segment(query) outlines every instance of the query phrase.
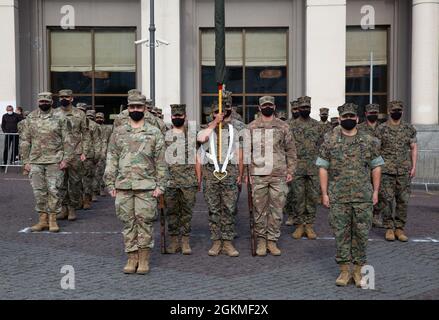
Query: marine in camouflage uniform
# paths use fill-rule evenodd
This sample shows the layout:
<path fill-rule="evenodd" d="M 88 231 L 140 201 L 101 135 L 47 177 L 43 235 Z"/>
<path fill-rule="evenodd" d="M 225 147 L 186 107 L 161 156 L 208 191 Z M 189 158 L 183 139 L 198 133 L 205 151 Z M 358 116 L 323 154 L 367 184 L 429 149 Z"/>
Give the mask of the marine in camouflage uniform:
<path fill-rule="evenodd" d="M 196 145 L 190 146 L 191 139 L 196 144 L 196 131 L 193 137 L 189 137 L 188 127 L 185 125 L 186 113 L 186 105 L 182 104 L 173 104 L 171 107 L 171 118 L 173 125 L 169 131 L 165 134 L 165 142 L 167 147 L 167 151 L 173 150 L 173 154 L 167 154 L 167 161 L 169 168 L 169 178 L 165 194 L 165 198 L 167 210 L 168 230 L 170 237 L 170 243 L 167 249 L 167 253 L 176 253 L 182 251 L 183 254 L 191 254 L 190 240 L 191 228 L 192 212 L 196 199 L 196 195 L 198 191 L 198 182 L 201 177 L 200 167 L 197 163 Z"/>
<path fill-rule="evenodd" d="M 73 155 L 73 150 L 70 143 L 70 131 L 71 127 L 65 118 L 61 118 L 51 107 L 52 103 L 52 94 L 49 92 L 43 92 L 38 95 L 39 108 L 31 113 L 26 120 L 26 124 L 20 136 L 21 152 L 23 162 L 26 171 L 30 172 L 30 177 L 36 204 L 35 208 L 39 215 L 39 222 L 35 225 L 31 227 L 31 231 L 42 231 L 48 229 L 52 232 L 58 232 L 59 228 L 56 221 L 56 215 L 61 212 L 61 196 L 59 190 L 63 182 L 64 174 L 64 169 L 69 165 Z"/>
<path fill-rule="evenodd" d="M 288 193 L 286 203 L 284 209 L 284 214 L 287 215 L 287 220 L 284 224 L 288 226 L 293 226 L 295 218 L 294 215 L 295 200 L 292 185 L 292 183 L 288 183 Z M 297 100 L 290 102 L 292 117 L 291 119 L 287 120 L 287 122 L 290 127 L 290 128 L 295 124 L 293 124 L 300 116 L 299 105 Z"/>
<path fill-rule="evenodd" d="M 214 176 L 215 168 L 213 160 L 207 157 L 217 153 L 217 138 L 221 117 L 218 106 L 215 102 L 211 108 L 212 114 L 214 121 L 209 124 L 207 128 L 201 131 L 198 135 L 198 142 L 202 144 L 201 148 L 202 152 L 205 156 L 202 160 L 203 165 L 202 172 L 204 197 L 208 207 L 209 213 L 209 225 L 213 244 L 208 253 L 211 256 L 217 256 L 221 251 L 230 257 L 235 257 L 239 255 L 232 242 L 235 236 L 235 210 L 239 191 L 238 186 L 241 182 L 243 172 L 242 153 L 242 144 L 239 140 L 240 135 L 245 127 L 243 123 L 234 119 L 229 116 L 230 120 L 223 122 L 222 139 L 222 154 L 220 163 L 218 163 L 220 170 L 225 160 L 229 138 L 229 124 L 233 127 L 234 137 L 232 153 L 233 157 L 226 168 L 227 176 L 219 173 L 215 173 L 218 177 L 222 176 L 221 180 Z M 210 139 L 214 139 L 215 151 L 211 150 L 209 146 Z"/>
<path fill-rule="evenodd" d="M 368 240 L 368 236 L 372 223 L 373 204 L 378 200 L 378 195 L 381 167 L 385 163 L 380 155 L 379 144 L 377 139 L 360 131 L 355 128 L 358 118 L 357 113 L 358 107 L 353 104 L 346 104 L 338 108 L 342 121 L 351 121 L 353 129 L 349 130 L 349 126 L 326 136 L 325 141 L 320 150 L 320 154 L 316 163 L 320 170 L 320 177 L 322 193 L 322 201 L 324 205 L 330 208 L 329 221 L 335 235 L 337 252 L 336 261 L 340 269 L 340 275 L 336 281 L 337 286 L 347 286 L 353 276 L 356 285 L 361 287 L 361 268 L 367 263 L 366 251 Z M 350 263 L 354 264 L 353 274 L 351 276 Z M 371 181 L 371 173 L 373 177 L 373 185 Z"/>
<path fill-rule="evenodd" d="M 130 119 L 130 122 L 115 129 L 108 147 L 105 174 L 104 174 L 106 185 L 111 195 L 116 198 L 115 203 L 117 217 L 123 222 L 123 235 L 125 246 L 125 251 L 128 255 L 128 261 L 123 271 L 129 274 L 133 273 L 146 274 L 149 270 L 149 262 L 150 250 L 154 245 L 153 223 L 157 209 L 157 198 L 164 193 L 167 181 L 168 171 L 165 159 L 165 144 L 163 136 L 159 129 L 144 120 L 143 115 L 145 111 L 145 99 L 139 95 L 129 100 L 128 109 L 134 119 Z M 141 118 L 137 118 L 139 114 Z"/>
<path fill-rule="evenodd" d="M 395 237 L 399 240 L 405 242 L 409 240 L 404 233 L 404 229 L 407 222 L 407 209 L 411 191 L 411 181 L 416 172 L 417 142 L 417 133 L 415 128 L 411 125 L 401 120 L 403 113 L 403 104 L 399 101 L 394 101 L 389 103 L 388 107 L 390 118 L 387 122 L 379 126 L 377 130 L 377 136 L 381 143 L 381 153 L 384 159 L 385 164 L 382 177 L 379 208 L 383 219 L 383 225 L 387 230 L 385 238 L 389 241 L 394 241 Z M 392 209 L 394 199 L 396 202 L 396 207 L 394 215 Z"/>
<path fill-rule="evenodd" d="M 366 112 L 366 121 L 358 125 L 358 130 L 377 138 L 377 129 L 379 126 L 378 119 L 380 108 L 379 104 L 369 104 L 365 106 Z M 382 222 L 380 216 L 379 204 L 375 206 L 374 205 L 373 227 L 382 228 Z"/>
<path fill-rule="evenodd" d="M 310 118 L 311 104 L 311 97 L 301 97 L 298 102 L 301 116 L 294 122 L 290 129 L 296 143 L 297 153 L 297 166 L 295 174 L 295 178 L 292 184 L 293 192 L 295 197 L 294 218 L 294 224 L 296 228 L 292 236 L 295 239 L 300 239 L 304 236 L 314 241 L 318 237 L 312 228 L 316 217 L 316 211 L 319 200 L 319 191 L 318 168 L 316 167 L 315 162 L 318 156 L 319 148 L 323 141 L 325 132 L 324 127 L 316 120 Z"/>
<path fill-rule="evenodd" d="M 72 96 L 72 91 L 68 89 L 58 91 L 61 104 L 65 102 L 65 105 L 55 110 L 62 117 L 64 117 L 68 120 L 72 127 L 72 137 L 71 141 L 75 156 L 74 156 L 67 169 L 65 170 L 64 181 L 61 188 L 62 202 L 62 212 L 58 215 L 58 219 L 67 219 L 70 221 L 76 220 L 75 209 L 81 207 L 82 189 L 83 162 L 85 159 L 84 151 L 91 142 L 87 137 L 86 132 L 86 117 L 85 113 L 72 106 L 73 97 Z"/>
<path fill-rule="evenodd" d="M 96 165 L 95 178 L 94 177 L 93 188 L 94 194 L 95 196 L 99 195 L 104 196 L 106 195 L 104 191 L 105 185 L 103 179 L 105 168 L 107 149 L 110 139 L 112 132 L 112 125 L 104 125 L 105 117 L 104 113 L 96 113 L 96 123 L 98 124 L 100 132 L 99 136 L 100 138 L 100 154 L 98 162 Z"/>
<path fill-rule="evenodd" d="M 251 154 L 252 158 L 250 169 L 252 188 L 253 204 L 255 219 L 255 231 L 257 238 L 257 248 L 256 252 L 258 256 L 265 256 L 268 250 L 271 254 L 277 256 L 281 254 L 280 250 L 277 246 L 277 242 L 280 236 L 284 208 L 288 191 L 288 183 L 292 181 L 296 167 L 297 160 L 296 149 L 296 145 L 288 124 L 279 119 L 274 117 L 275 105 L 275 97 L 267 96 L 259 98 L 261 116 L 248 125 L 250 131 L 252 148 Z M 265 149 L 272 148 L 272 152 Z M 260 153 L 256 150 L 260 149 Z"/>
<path fill-rule="evenodd" d="M 328 121 L 329 113 L 329 108 L 320 108 L 320 121 L 319 123 L 323 126 L 325 134 L 332 131 L 332 126 L 330 121 Z"/>

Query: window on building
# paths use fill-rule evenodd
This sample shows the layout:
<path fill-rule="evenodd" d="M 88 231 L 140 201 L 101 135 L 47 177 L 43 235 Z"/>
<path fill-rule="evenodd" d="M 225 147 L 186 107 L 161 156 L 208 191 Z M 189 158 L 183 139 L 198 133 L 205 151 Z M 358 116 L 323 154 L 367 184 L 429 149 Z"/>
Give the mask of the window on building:
<path fill-rule="evenodd" d="M 50 89 L 55 95 L 61 89 L 67 88 L 73 90 L 75 102 L 83 102 L 95 106 L 96 112 L 104 112 L 108 121 L 110 114 L 119 113 L 121 104 L 126 104 L 127 91 L 136 87 L 136 64 L 135 29 L 129 28 L 89 28 L 85 29 L 71 30 L 50 29 Z"/>
<path fill-rule="evenodd" d="M 265 95 L 271 95 L 275 97 L 278 111 L 287 111 L 288 79 L 287 74 L 288 64 L 287 53 L 288 43 L 287 38 L 288 34 L 287 29 L 273 28 L 246 28 L 244 29 L 226 29 L 226 90 L 233 92 L 233 105 L 238 107 L 238 111 L 243 117 L 246 123 L 253 121 L 258 111 L 257 107 L 259 98 Z M 217 85 L 215 79 L 215 34 L 213 29 L 201 29 L 201 89 L 202 123 L 206 123 L 211 104 L 218 99 Z"/>
<path fill-rule="evenodd" d="M 346 101 L 359 105 L 360 109 L 360 117 L 364 120 L 364 110 L 366 105 L 370 103 L 371 73 L 371 65 L 373 65 L 373 89 L 372 91 L 373 103 L 377 103 L 381 106 L 380 113 L 387 114 L 388 89 L 388 27 L 377 28 L 373 30 L 363 30 L 359 27 L 349 27 L 347 30 L 347 50 L 346 73 Z"/>

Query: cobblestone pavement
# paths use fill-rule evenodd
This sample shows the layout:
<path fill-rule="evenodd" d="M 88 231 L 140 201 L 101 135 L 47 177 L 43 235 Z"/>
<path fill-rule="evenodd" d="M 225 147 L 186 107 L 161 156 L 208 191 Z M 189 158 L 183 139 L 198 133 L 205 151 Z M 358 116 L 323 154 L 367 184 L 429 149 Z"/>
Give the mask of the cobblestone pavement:
<path fill-rule="evenodd" d="M 375 269 L 375 290 L 358 289 L 353 286 L 338 288 L 334 285 L 338 270 L 334 260 L 335 244 L 327 222 L 327 210 L 319 208 L 316 229 L 320 238 L 316 241 L 292 240 L 290 227 L 283 227 L 280 246 L 284 253 L 279 257 L 253 258 L 250 254 L 247 203 L 246 194 L 241 195 L 237 225 L 239 237 L 235 242 L 241 256 L 234 258 L 224 256 L 210 257 L 206 254 L 210 245 L 206 206 L 199 193 L 194 215 L 192 245 L 194 254 L 190 256 L 174 255 L 160 255 L 159 250 L 159 224 L 156 225 L 156 246 L 152 255 L 151 272 L 147 276 L 125 275 L 121 272 L 125 262 L 120 223 L 115 217 L 113 202 L 109 197 L 102 197 L 94 204 L 92 210 L 79 211 L 77 222 L 59 222 L 63 232 L 56 234 L 22 232 L 37 220 L 31 188 L 28 180 L 17 173 L 11 172 L 7 174 L 0 173 L 0 299 L 219 299 L 223 300 L 244 299 L 431 299 L 439 299 L 439 194 L 429 194 L 419 191 L 414 192 L 409 210 L 409 224 L 407 231 L 412 240 L 408 243 L 388 243 L 383 240 L 384 230 L 376 229 L 371 232 L 368 254 L 370 264 Z M 63 276 L 60 269 L 66 265 L 73 266 L 75 273 L 75 290 L 62 290 L 60 282 Z"/>

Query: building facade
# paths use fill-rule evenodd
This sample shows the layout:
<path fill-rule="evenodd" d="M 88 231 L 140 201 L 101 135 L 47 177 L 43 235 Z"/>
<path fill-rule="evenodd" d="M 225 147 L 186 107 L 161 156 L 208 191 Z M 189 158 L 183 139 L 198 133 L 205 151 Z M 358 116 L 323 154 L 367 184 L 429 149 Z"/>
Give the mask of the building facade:
<path fill-rule="evenodd" d="M 226 0 L 227 89 L 234 92 L 234 101 L 247 123 L 254 118 L 258 97 L 267 94 L 274 95 L 279 109 L 288 110 L 289 101 L 305 94 L 311 96 L 314 108 L 312 116 L 317 117 L 318 107 L 329 107 L 332 115 L 336 115 L 336 107 L 346 102 L 355 102 L 363 108 L 372 99 L 382 106 L 381 113 L 385 115 L 387 102 L 396 99 L 403 101 L 407 107 L 406 120 L 418 125 L 419 131 L 429 137 L 438 131 L 439 115 L 439 0 L 271 0 Z M 7 104 L 19 105 L 32 110 L 36 103 L 36 93 L 45 90 L 56 92 L 65 86 L 74 90 L 76 102 L 81 101 L 94 105 L 97 110 L 105 112 L 108 120 L 110 114 L 117 113 L 126 100 L 126 91 L 138 87 L 149 97 L 149 46 L 135 45 L 133 41 L 149 37 L 149 0 L 73 0 L 68 3 L 62 0 L 0 0 L 0 33 L 2 41 L 0 56 L 0 103 L 1 113 Z M 169 120 L 171 103 L 187 103 L 190 119 L 204 122 L 211 102 L 216 99 L 216 87 L 214 75 L 214 0 L 155 0 L 156 37 L 170 43 L 156 48 L 156 104 L 164 110 L 165 120 Z"/>

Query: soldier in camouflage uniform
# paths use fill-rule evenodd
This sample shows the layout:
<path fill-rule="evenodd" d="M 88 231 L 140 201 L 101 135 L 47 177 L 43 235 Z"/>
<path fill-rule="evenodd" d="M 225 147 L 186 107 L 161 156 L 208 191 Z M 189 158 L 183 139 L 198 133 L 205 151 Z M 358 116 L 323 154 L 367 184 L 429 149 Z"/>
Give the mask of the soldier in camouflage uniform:
<path fill-rule="evenodd" d="M 82 185 L 83 163 L 86 159 L 84 151 L 89 145 L 91 143 L 86 134 L 86 117 L 85 113 L 72 106 L 73 97 L 72 96 L 72 91 L 68 89 L 59 90 L 59 97 L 61 105 L 62 106 L 55 111 L 62 117 L 64 117 L 68 120 L 72 127 L 72 137 L 71 141 L 75 155 L 70 163 L 68 168 L 65 170 L 64 181 L 61 188 L 62 206 L 62 212 L 56 217 L 60 220 L 68 218 L 69 221 L 77 220 L 76 219 L 75 209 L 80 207 L 80 204 L 82 196 Z"/>
<path fill-rule="evenodd" d="M 30 177 L 36 203 L 36 210 L 39 215 L 39 222 L 35 225 L 31 227 L 31 231 L 42 231 L 47 229 L 51 232 L 58 232 L 59 228 L 56 221 L 56 215 L 61 212 L 61 200 L 59 190 L 63 182 L 64 172 L 72 160 L 73 150 L 69 141 L 71 126 L 66 119 L 59 116 L 51 107 L 53 103 L 51 92 L 43 92 L 38 95 L 39 108 L 31 113 L 26 120 L 26 124 L 20 136 L 21 152 L 24 166 L 26 171 L 30 173 Z"/>
<path fill-rule="evenodd" d="M 370 135 L 374 137 L 378 137 L 376 133 L 379 126 L 378 119 L 380 107 L 378 104 L 369 104 L 365 106 L 366 111 L 365 113 L 366 117 L 366 121 L 358 125 L 358 130 Z M 373 227 L 382 228 L 382 222 L 380 218 L 380 212 L 379 207 L 378 209 L 379 204 L 374 207 Z"/>
<path fill-rule="evenodd" d="M 112 133 L 112 125 L 104 125 L 105 117 L 104 113 L 98 112 L 100 113 L 96 113 L 96 123 L 98 124 L 100 132 L 99 137 L 100 135 L 100 153 L 99 160 L 96 166 L 95 177 L 93 185 L 94 195 L 106 196 L 104 191 L 105 185 L 103 179 L 105 168 L 106 156 L 108 144 Z"/>
<path fill-rule="evenodd" d="M 192 253 L 189 240 L 190 240 L 192 212 L 196 199 L 196 195 L 198 191 L 198 186 L 201 179 L 201 167 L 197 160 L 196 145 L 190 146 L 191 138 L 189 135 L 188 128 L 185 124 L 186 116 L 186 105 L 182 104 L 173 104 L 171 107 L 171 113 L 172 127 L 165 136 L 165 141 L 168 152 L 173 151 L 173 154 L 167 154 L 167 162 L 169 166 L 169 178 L 165 194 L 168 223 L 168 232 L 170 236 L 170 243 L 167 249 L 167 253 L 176 253 L 182 251 L 182 253 L 188 255 Z M 196 142 L 196 131 L 191 141 Z M 180 234 L 181 236 L 181 246 L 180 243 Z"/>
<path fill-rule="evenodd" d="M 292 235 L 293 239 L 300 239 L 304 236 L 311 240 L 315 240 L 317 236 L 313 229 L 316 215 L 316 210 L 319 200 L 319 192 L 318 169 L 315 164 L 315 162 L 318 156 L 319 148 L 323 141 L 325 132 L 323 126 L 316 120 L 310 118 L 311 106 L 311 97 L 301 97 L 298 102 L 301 116 L 294 123 L 290 128 L 296 144 L 298 161 L 294 180 L 292 186 L 295 198 L 295 206 L 294 210 L 295 218 L 294 222 L 296 229 Z"/>
<path fill-rule="evenodd" d="M 391 101 L 388 108 L 390 119 L 385 123 L 379 126 L 376 132 L 377 136 L 381 143 L 381 153 L 384 159 L 385 163 L 382 177 L 379 208 L 383 219 L 383 225 L 387 230 L 385 239 L 389 241 L 394 241 L 395 237 L 399 240 L 404 242 L 408 241 L 408 237 L 404 234 L 404 230 L 407 220 L 407 208 L 411 190 L 411 180 L 416 176 L 417 144 L 417 133 L 415 128 L 411 125 L 401 120 L 403 113 L 403 104 L 399 101 Z M 394 217 L 392 211 L 394 199 L 396 202 L 396 208 Z"/>
<path fill-rule="evenodd" d="M 135 96 L 128 102 L 129 122 L 115 129 L 108 147 L 105 174 L 104 174 L 106 185 L 112 197 L 116 197 L 115 204 L 117 217 L 124 223 L 123 232 L 125 251 L 128 255 L 128 260 L 123 272 L 129 274 L 135 273 L 142 274 L 149 272 L 149 256 L 154 244 L 153 222 L 157 211 L 157 199 L 164 193 L 167 181 L 168 171 L 165 159 L 165 144 L 163 136 L 158 128 L 151 125 L 144 119 L 145 107 L 145 99 L 141 96 Z"/>
<path fill-rule="evenodd" d="M 225 91 L 223 95 L 223 96 L 225 107 L 231 110 L 231 119 L 237 120 L 238 121 L 243 122 L 243 118 L 242 117 L 237 111 L 237 107 L 232 105 L 233 103 L 233 99 L 232 94 L 234 94 L 230 91 Z"/>
<path fill-rule="evenodd" d="M 83 185 L 83 209 L 87 210 L 91 208 L 91 203 L 93 199 L 93 184 L 96 167 L 96 165 L 99 161 L 99 157 L 101 156 L 101 142 L 99 126 L 95 121 L 95 111 L 90 109 L 86 111 L 86 128 L 87 126 L 86 135 L 87 139 L 92 142 L 84 148 L 84 152 L 86 159 L 83 163 L 84 170 L 82 179 Z"/>
<path fill-rule="evenodd" d="M 202 159 L 203 167 L 202 172 L 204 197 L 209 209 L 209 225 L 213 244 L 208 253 L 211 256 L 217 256 L 221 251 L 231 257 L 236 257 L 240 254 L 233 245 L 232 241 L 235 236 L 235 209 L 239 191 L 237 187 L 241 184 L 243 172 L 243 157 L 242 144 L 239 140 L 240 135 L 245 127 L 243 123 L 232 118 L 230 113 L 227 117 L 227 122 L 224 121 L 224 114 L 219 114 L 219 107 L 215 102 L 211 109 L 214 120 L 210 123 L 206 129 L 199 132 L 197 141 L 202 144 L 201 148 L 202 152 L 206 157 Z M 229 140 L 230 127 L 231 126 L 234 134 L 233 145 L 231 154 L 232 158 L 226 169 L 228 175 L 224 175 L 221 170 L 223 163 L 226 159 L 226 154 Z M 223 123 L 222 138 L 222 151 L 221 162 L 216 155 L 218 151 L 217 146 L 218 127 L 221 122 Z M 218 163 L 219 170 L 215 169 L 214 158 Z M 210 148 L 211 138 L 212 139 L 215 151 Z"/>
<path fill-rule="evenodd" d="M 328 121 L 329 113 L 329 108 L 320 108 L 320 123 L 323 127 L 325 129 L 323 129 L 325 133 L 333 131 L 332 130 L 332 126 L 330 122 Z"/>
<path fill-rule="evenodd" d="M 326 136 L 325 141 L 320 150 L 320 154 L 316 163 L 320 170 L 320 180 L 323 205 L 330 209 L 329 220 L 335 236 L 337 252 L 336 261 L 340 269 L 340 274 L 336 281 L 336 286 L 347 286 L 353 276 L 357 288 L 361 286 L 361 269 L 367 263 L 366 252 L 368 236 L 372 223 L 372 217 L 373 205 L 377 203 L 380 181 L 381 167 L 384 163 L 379 151 L 379 140 L 356 129 L 358 118 L 357 113 L 358 107 L 353 104 L 346 104 L 338 108 L 342 128 Z M 355 267 L 351 276 L 351 262 Z M 371 184 L 371 174 L 373 178 Z"/>
<path fill-rule="evenodd" d="M 165 123 L 160 116 L 160 114 L 159 110 L 162 110 L 157 107 L 153 107 L 150 112 L 155 117 L 161 131 L 163 133 L 167 131 L 166 125 Z"/>
<path fill-rule="evenodd" d="M 282 222 L 285 203 L 288 192 L 288 188 L 287 184 L 293 180 L 297 159 L 295 141 L 289 128 L 288 124 L 273 116 L 276 108 L 274 97 L 268 96 L 264 96 L 259 99 L 261 116 L 248 125 L 251 134 L 252 158 L 250 169 L 254 212 L 255 218 L 255 232 L 257 236 L 257 248 L 256 252 L 258 256 L 267 256 L 267 250 L 273 255 L 278 256 L 282 253 L 276 244 L 280 236 L 280 230 Z M 266 149 L 272 147 L 272 152 Z M 261 153 L 256 151 L 260 149 Z"/>
<path fill-rule="evenodd" d="M 288 183 L 288 193 L 286 203 L 284 209 L 284 214 L 287 215 L 287 220 L 285 223 L 286 226 L 292 226 L 294 225 L 295 217 L 294 212 L 295 202 L 294 193 L 292 185 L 292 183 Z M 299 105 L 297 100 L 290 102 L 292 117 L 292 118 L 287 121 L 287 122 L 290 127 L 294 126 L 294 121 L 296 121 L 300 116 Z"/>

